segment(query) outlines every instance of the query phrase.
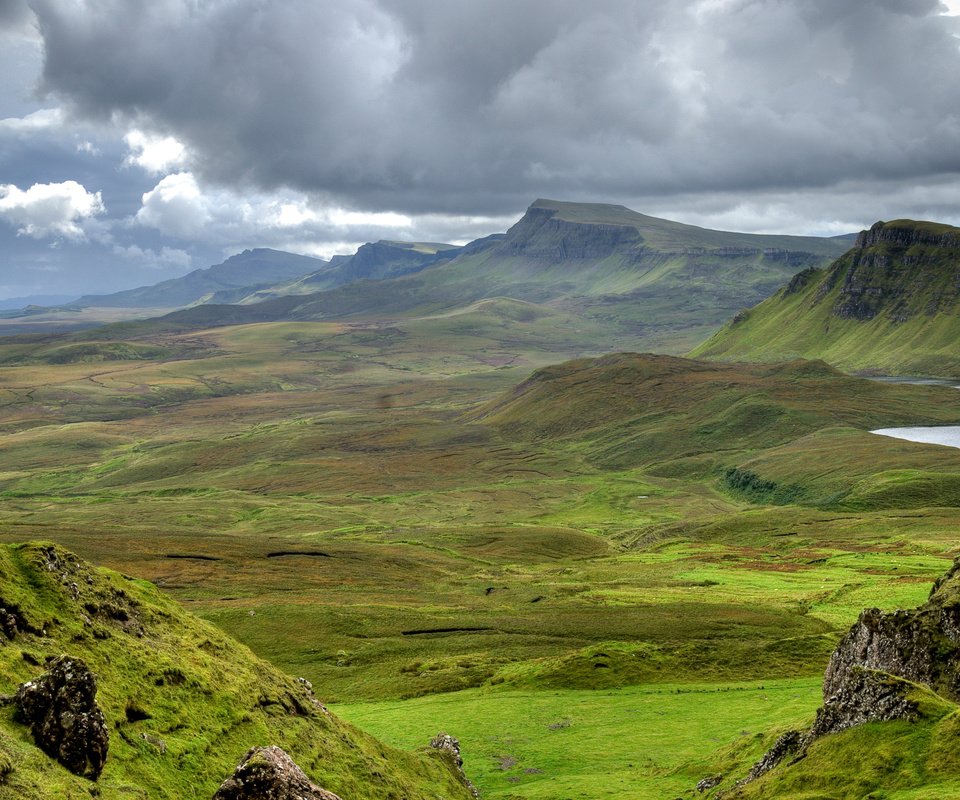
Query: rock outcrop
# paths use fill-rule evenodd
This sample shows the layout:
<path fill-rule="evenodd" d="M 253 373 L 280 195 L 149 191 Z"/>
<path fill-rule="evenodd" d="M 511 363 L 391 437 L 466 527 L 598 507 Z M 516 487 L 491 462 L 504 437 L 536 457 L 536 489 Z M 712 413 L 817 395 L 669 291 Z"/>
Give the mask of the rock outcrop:
<path fill-rule="evenodd" d="M 39 678 L 21 685 L 14 699 L 18 718 L 29 725 L 36 744 L 46 753 L 57 760 L 73 773 L 95 779 L 99 777 L 107 757 L 109 735 L 104 716 L 95 700 L 97 690 L 94 676 L 82 660 L 61 655 L 49 663 L 50 670 Z"/>
<path fill-rule="evenodd" d="M 444 732 L 440 732 L 430 741 L 430 747 L 438 751 L 443 759 L 465 787 L 472 793 L 474 797 L 479 797 L 479 793 L 466 776 L 463 769 L 463 762 L 459 740 Z"/>
<path fill-rule="evenodd" d="M 254 747 L 246 753 L 232 776 L 225 781 L 214 795 L 213 800 L 340 800 L 339 796 L 313 784 L 287 753 L 277 746 Z"/>
<path fill-rule="evenodd" d="M 958 559 L 947 573 L 935 582 L 927 602 L 918 608 L 887 613 L 875 608 L 865 610 L 832 654 L 824 677 L 823 702 L 810 729 L 806 731 L 787 731 L 736 786 L 750 782 L 784 762 L 800 759 L 814 741 L 825 735 L 842 731 L 869 722 L 917 718 L 919 705 L 912 697 L 919 684 L 953 700 L 960 700 L 960 563 Z"/>

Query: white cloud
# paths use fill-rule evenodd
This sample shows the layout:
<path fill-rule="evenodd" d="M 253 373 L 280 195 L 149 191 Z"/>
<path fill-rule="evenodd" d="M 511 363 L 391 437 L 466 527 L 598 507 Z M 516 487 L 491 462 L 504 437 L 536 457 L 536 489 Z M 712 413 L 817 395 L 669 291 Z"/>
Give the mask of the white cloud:
<path fill-rule="evenodd" d="M 45 130 L 61 127 L 64 117 L 62 109 L 58 108 L 39 109 L 22 117 L 12 117 L 0 119 L 0 130 L 4 130 L 16 132 L 27 132 Z"/>
<path fill-rule="evenodd" d="M 79 223 L 83 220 L 106 212 L 101 194 L 88 192 L 83 186 L 75 181 L 67 181 L 60 183 L 35 184 L 25 191 L 12 184 L 0 185 L 0 216 L 17 227 L 18 233 L 36 238 L 59 236 L 77 240 L 85 238 L 84 231 Z"/>
<path fill-rule="evenodd" d="M 289 192 L 240 194 L 230 189 L 202 186 L 191 172 L 180 172 L 165 176 L 152 190 L 143 195 L 141 208 L 135 216 L 135 222 L 141 226 L 153 228 L 164 234 L 182 239 L 197 239 L 213 244 L 227 244 L 252 240 L 274 245 L 293 239 L 303 240 L 335 238 L 339 242 L 365 241 L 372 236 L 399 235 L 412 229 L 415 221 L 408 215 L 390 212 L 360 212 L 315 202 L 302 193 Z"/>
<path fill-rule="evenodd" d="M 211 220 L 211 202 L 202 195 L 195 179 L 191 173 L 185 172 L 166 176 L 150 191 L 145 193 L 142 198 L 142 206 L 135 218 L 138 223 L 146 227 L 154 228 L 165 234 L 185 239 L 200 238 Z"/>
<path fill-rule="evenodd" d="M 158 251 L 148 248 L 143 248 L 135 244 L 125 247 L 116 244 L 112 249 L 113 254 L 134 262 L 139 265 L 157 269 L 172 267 L 183 269 L 189 268 L 192 264 L 192 257 L 185 251 L 177 248 L 163 247 Z"/>
<path fill-rule="evenodd" d="M 137 166 L 152 174 L 165 174 L 174 169 L 182 168 L 187 162 L 187 150 L 183 143 L 171 136 L 161 137 L 135 129 L 124 135 L 124 141 L 130 151 L 124 162 L 124 166 Z"/>

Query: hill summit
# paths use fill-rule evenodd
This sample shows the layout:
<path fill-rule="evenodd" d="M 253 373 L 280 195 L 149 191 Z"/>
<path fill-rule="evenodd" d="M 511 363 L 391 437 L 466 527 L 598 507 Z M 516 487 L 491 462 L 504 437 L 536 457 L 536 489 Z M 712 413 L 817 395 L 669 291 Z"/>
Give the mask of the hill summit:
<path fill-rule="evenodd" d="M 749 310 L 738 313 L 723 329 L 693 351 L 693 355 L 707 358 L 766 361 L 796 358 L 820 358 L 840 368 L 865 372 L 911 375 L 960 376 L 960 356 L 954 347 L 960 328 L 960 229 L 940 223 L 897 220 L 877 223 L 859 234 L 854 247 L 826 269 L 809 269 L 799 273 L 770 298 Z"/>

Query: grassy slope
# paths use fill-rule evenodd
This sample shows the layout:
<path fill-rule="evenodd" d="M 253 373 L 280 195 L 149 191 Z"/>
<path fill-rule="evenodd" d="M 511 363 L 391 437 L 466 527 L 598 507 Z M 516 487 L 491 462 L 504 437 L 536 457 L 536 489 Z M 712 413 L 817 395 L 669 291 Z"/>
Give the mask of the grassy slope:
<path fill-rule="evenodd" d="M 881 242 L 864 250 L 851 251 L 827 270 L 810 272 L 751 310 L 739 314 L 722 329 L 691 352 L 696 357 L 751 361 L 773 361 L 794 358 L 820 358 L 847 370 L 869 371 L 875 374 L 960 376 L 960 360 L 955 343 L 960 335 L 960 308 L 957 304 L 955 277 L 960 251 L 954 246 L 916 244 L 908 247 Z M 841 318 L 834 313 L 851 272 L 867 257 L 901 266 L 870 278 L 875 291 L 886 298 L 880 312 L 871 319 Z M 948 226 L 933 226 L 932 235 L 957 232 Z M 904 223 L 903 228 L 925 230 L 923 223 Z"/>
<path fill-rule="evenodd" d="M 403 708 L 444 725 L 442 692 L 479 686 L 477 708 L 451 725 L 469 748 L 499 707 L 500 738 L 523 737 L 524 711 L 508 704 L 509 698 L 536 697 L 554 722 L 593 689 L 591 723 L 599 725 L 626 686 L 729 684 L 794 675 L 811 688 L 838 636 L 864 606 L 917 605 L 955 547 L 955 507 L 900 509 L 895 492 L 882 504 L 844 512 L 777 506 L 719 489 L 715 471 L 847 426 L 952 419 L 955 392 L 937 387 L 886 386 L 840 376 L 822 365 L 745 368 L 634 356 L 614 357 L 604 387 L 564 380 L 571 365 L 546 371 L 567 389 L 554 397 L 570 418 L 563 422 L 534 379 L 529 430 L 498 430 L 471 414 L 482 400 L 506 414 L 527 395 L 492 403 L 532 368 L 558 358 L 576 337 L 568 318 L 527 304 L 496 300 L 462 313 L 388 324 L 286 323 L 218 330 L 155 341 L 178 351 L 179 359 L 49 365 L 44 344 L 1 376 L 5 437 L 0 443 L 3 539 L 52 538 L 117 569 L 154 580 L 168 593 L 236 635 L 261 655 L 313 681 L 321 699 L 424 698 L 384 713 L 382 729 L 403 726 Z M 544 774 L 478 769 L 481 788 L 506 795 L 561 797 L 601 786 L 604 773 L 620 769 L 626 782 L 625 753 L 651 752 L 632 796 L 664 796 L 710 771 L 712 751 L 745 730 L 733 713 L 719 712 L 709 741 L 677 738 L 695 719 L 704 694 L 682 693 L 653 720 L 671 733 L 648 741 L 623 722 L 623 748 L 593 747 L 584 738 L 537 740 Z M 915 445 L 917 469 L 951 472 L 941 448 Z M 757 702 L 749 730 L 779 725 L 779 705 Z M 852 480 L 865 459 L 882 455 L 879 449 L 847 461 Z"/>
<path fill-rule="evenodd" d="M 129 797 L 190 798 L 211 796 L 251 745 L 276 744 L 286 749 L 317 782 L 343 796 L 425 798 L 469 796 L 437 758 L 395 752 L 313 706 L 303 688 L 209 624 L 194 618 L 147 583 L 90 567 L 66 551 L 45 545 L 0 547 L 0 590 L 5 608 L 19 607 L 31 629 L 45 634 L 21 633 L 0 652 L 0 683 L 5 694 L 43 671 L 43 658 L 64 653 L 84 659 L 98 679 L 98 702 L 104 711 L 110 731 L 109 759 L 96 787 L 59 766 L 35 747 L 27 728 L 13 721 L 11 706 L 0 711 L 0 757 L 13 770 L 0 781 L 0 797 L 33 798 Z"/>

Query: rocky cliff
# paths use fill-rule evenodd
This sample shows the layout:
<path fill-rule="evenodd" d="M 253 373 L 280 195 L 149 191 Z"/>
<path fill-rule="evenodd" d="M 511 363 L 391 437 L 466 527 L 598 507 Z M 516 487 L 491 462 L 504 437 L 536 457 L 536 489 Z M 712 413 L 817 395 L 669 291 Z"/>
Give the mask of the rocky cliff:
<path fill-rule="evenodd" d="M 921 713 L 919 697 L 925 689 L 954 702 L 960 700 L 960 563 L 959 559 L 947 573 L 935 582 L 927 602 L 916 609 L 886 613 L 874 608 L 865 610 L 834 651 L 824 676 L 823 702 L 811 727 L 805 731 L 787 731 L 734 788 L 740 789 L 783 763 L 795 763 L 806 755 L 813 743 L 825 736 L 872 722 L 917 719 Z"/>
<path fill-rule="evenodd" d="M 361 280 L 381 280 L 414 273 L 434 264 L 453 259 L 462 249 L 454 245 L 433 243 L 382 241 L 362 245 L 353 256 L 334 257 L 329 265 L 304 278 L 301 283 L 303 288 L 312 291 L 333 288 Z"/>
<path fill-rule="evenodd" d="M 779 360 L 798 357 L 821 358 L 844 369 L 882 372 L 893 374 L 960 375 L 960 358 L 953 344 L 960 329 L 960 229 L 936 223 L 898 220 L 878 223 L 859 234 L 854 247 L 825 270 L 809 269 L 799 273 L 771 298 L 753 308 L 738 313 L 723 329 L 693 351 L 692 355 L 735 360 Z"/>

